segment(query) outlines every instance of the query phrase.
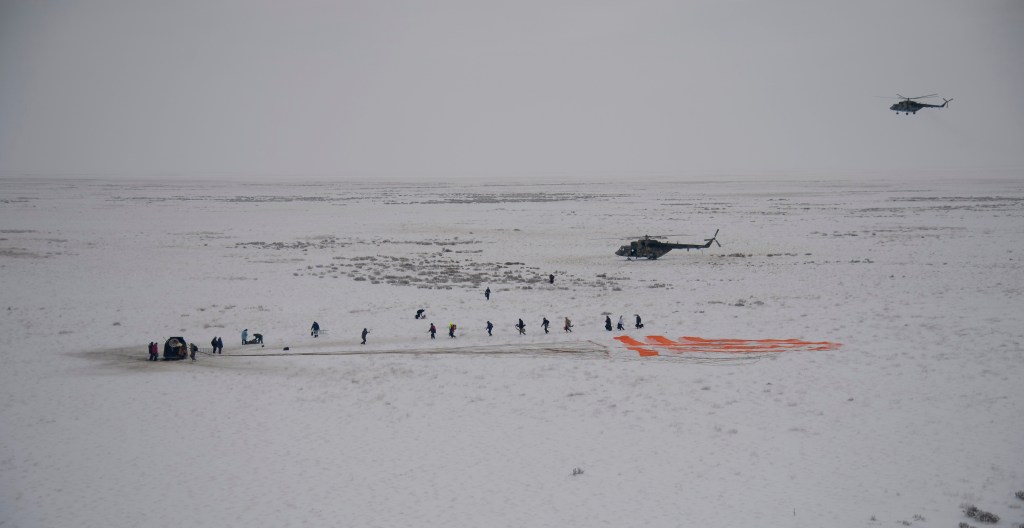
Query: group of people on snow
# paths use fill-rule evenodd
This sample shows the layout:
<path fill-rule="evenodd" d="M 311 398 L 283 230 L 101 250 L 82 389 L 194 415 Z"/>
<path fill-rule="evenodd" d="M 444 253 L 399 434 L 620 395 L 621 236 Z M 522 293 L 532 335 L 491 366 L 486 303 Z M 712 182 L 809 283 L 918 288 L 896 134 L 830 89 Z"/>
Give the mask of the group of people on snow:
<path fill-rule="evenodd" d="M 514 326 L 518 331 L 520 335 L 525 335 L 526 324 L 521 317 Z M 563 332 L 571 333 L 574 326 L 569 317 L 564 318 Z M 451 321 L 448 326 L 448 332 L 449 338 L 456 338 L 457 325 Z M 431 339 L 435 339 L 438 329 L 434 323 L 430 323 L 427 332 Z M 542 319 L 541 325 L 545 334 L 549 333 L 550 322 L 545 315 Z M 414 320 L 426 319 L 425 309 L 421 308 L 415 311 Z M 319 324 L 314 321 L 311 330 L 311 336 L 317 337 L 320 330 Z M 485 326 L 488 336 L 493 336 L 494 324 L 488 320 Z M 616 327 L 620 331 L 625 329 L 624 316 L 620 315 Z M 610 316 L 606 316 L 605 323 L 605 329 L 611 331 L 613 327 Z M 361 344 L 365 344 L 369 330 L 364 328 L 361 334 L 362 339 Z M 640 316 L 635 314 L 636 319 L 635 328 L 639 329 L 643 327 Z M 491 290 L 488 286 L 484 291 L 485 300 L 490 300 Z M 553 284 L 555 275 L 551 274 L 548 281 Z M 243 342 L 245 339 L 245 332 L 243 332 Z"/>
<path fill-rule="evenodd" d="M 182 338 L 169 338 L 165 344 L 165 348 L 164 355 L 166 360 L 179 360 L 189 356 L 194 363 L 199 349 L 196 343 L 186 344 Z M 148 346 L 148 361 L 159 361 L 159 345 L 155 342 L 150 342 Z"/>
<path fill-rule="evenodd" d="M 615 329 L 621 331 L 625 329 L 624 322 L 624 317 L 620 315 L 617 323 Z M 612 331 L 612 323 L 610 315 L 606 315 L 605 324 L 604 326 L 607 331 Z M 638 314 L 634 314 L 636 319 L 635 324 L 635 329 L 640 329 L 644 328 L 641 318 Z"/>
<path fill-rule="evenodd" d="M 249 339 L 249 332 L 247 328 L 241 332 L 242 344 L 263 344 L 263 335 L 259 333 L 252 334 L 252 339 Z M 211 342 L 212 354 L 223 354 L 223 341 L 221 337 L 214 337 Z M 151 342 L 148 349 L 149 353 L 149 360 L 154 361 L 159 359 L 158 343 Z M 310 335 L 316 339 L 322 331 L 318 322 L 314 321 L 310 329 Z M 526 335 L 526 325 L 521 317 L 515 325 L 520 335 Z M 564 318 L 563 332 L 571 333 L 574 326 L 569 317 Z M 449 338 L 456 338 L 457 325 L 451 321 L 448 326 Z M 430 323 L 428 331 L 431 340 L 436 338 L 437 329 L 434 323 Z M 604 327 L 608 332 L 613 329 L 611 316 L 606 314 Z M 541 324 L 545 334 L 549 333 L 550 322 L 544 315 Z M 625 330 L 624 316 L 620 315 L 615 328 L 620 331 Z M 361 333 L 361 344 L 365 345 L 370 331 L 364 327 Z M 419 308 L 415 314 L 414 319 L 426 319 L 425 309 Z M 644 327 L 640 315 L 635 314 L 635 328 L 640 330 Z M 493 335 L 494 324 L 488 320 L 485 327 L 489 337 Z M 194 362 L 198 348 L 194 343 L 190 348 L 191 357 Z M 484 291 L 485 300 L 490 300 L 491 290 L 488 286 Z M 554 284 L 554 274 L 548 276 L 550 284 Z"/>
<path fill-rule="evenodd" d="M 248 329 L 244 329 L 241 333 L 242 345 L 253 344 L 263 344 L 263 335 L 259 333 L 253 333 L 251 341 L 248 337 L 249 336 Z"/>

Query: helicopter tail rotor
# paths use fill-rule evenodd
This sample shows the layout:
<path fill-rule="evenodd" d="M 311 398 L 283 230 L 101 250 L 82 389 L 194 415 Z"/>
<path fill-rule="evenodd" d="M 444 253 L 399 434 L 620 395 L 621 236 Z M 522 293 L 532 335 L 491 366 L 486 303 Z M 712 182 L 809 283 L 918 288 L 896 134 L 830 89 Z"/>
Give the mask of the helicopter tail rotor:
<path fill-rule="evenodd" d="M 719 231 L 717 228 L 716 231 L 712 238 L 708 239 L 705 239 L 705 242 L 709 244 L 707 245 L 710 246 L 710 243 L 713 242 L 719 246 L 721 248 L 721 244 L 717 241 L 717 235 Z"/>

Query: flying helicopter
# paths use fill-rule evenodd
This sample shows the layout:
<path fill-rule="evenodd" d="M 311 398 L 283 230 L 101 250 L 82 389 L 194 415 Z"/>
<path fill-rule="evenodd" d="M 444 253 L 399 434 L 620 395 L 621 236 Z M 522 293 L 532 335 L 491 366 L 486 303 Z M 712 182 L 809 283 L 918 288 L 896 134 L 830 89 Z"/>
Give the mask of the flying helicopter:
<path fill-rule="evenodd" d="M 652 260 L 659 258 L 673 249 L 702 249 L 709 248 L 713 242 L 721 248 L 721 244 L 717 241 L 717 235 L 719 231 L 717 228 L 713 237 L 706 239 L 704 244 L 684 244 L 665 242 L 657 240 L 648 235 L 631 242 L 627 245 L 622 246 L 614 253 L 619 256 L 625 256 L 627 260 L 645 258 Z M 655 235 L 655 237 L 664 237 L 672 235 Z"/>
<path fill-rule="evenodd" d="M 894 111 L 898 113 L 902 112 L 908 115 L 916 112 L 924 108 L 945 108 L 952 99 L 943 99 L 944 103 L 940 105 L 923 103 L 917 101 L 917 99 L 924 99 L 937 96 L 939 94 L 933 94 L 915 97 L 907 97 L 897 94 L 898 97 L 902 100 L 890 106 L 890 110 Z"/>

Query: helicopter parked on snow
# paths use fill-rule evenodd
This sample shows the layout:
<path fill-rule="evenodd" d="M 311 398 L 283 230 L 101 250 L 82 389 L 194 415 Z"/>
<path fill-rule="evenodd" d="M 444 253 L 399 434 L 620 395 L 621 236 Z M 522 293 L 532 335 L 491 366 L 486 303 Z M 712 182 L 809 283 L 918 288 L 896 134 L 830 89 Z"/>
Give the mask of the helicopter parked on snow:
<path fill-rule="evenodd" d="M 648 235 L 631 242 L 627 245 L 622 246 L 614 253 L 619 256 L 625 256 L 627 260 L 645 258 L 651 260 L 659 258 L 673 249 L 702 249 L 709 248 L 713 242 L 721 248 L 721 244 L 717 241 L 717 235 L 719 231 L 717 228 L 713 237 L 706 239 L 704 244 L 685 244 L 665 242 L 657 240 Z M 655 235 L 655 237 L 665 237 L 673 235 Z"/>
<path fill-rule="evenodd" d="M 924 96 L 912 97 L 907 97 L 897 94 L 901 101 L 890 106 L 890 109 L 898 113 L 902 112 L 908 115 L 913 114 L 924 108 L 945 108 L 952 99 L 943 99 L 944 103 L 940 105 L 923 103 L 917 101 L 917 99 L 924 99 L 938 96 L 938 94 L 932 94 Z"/>

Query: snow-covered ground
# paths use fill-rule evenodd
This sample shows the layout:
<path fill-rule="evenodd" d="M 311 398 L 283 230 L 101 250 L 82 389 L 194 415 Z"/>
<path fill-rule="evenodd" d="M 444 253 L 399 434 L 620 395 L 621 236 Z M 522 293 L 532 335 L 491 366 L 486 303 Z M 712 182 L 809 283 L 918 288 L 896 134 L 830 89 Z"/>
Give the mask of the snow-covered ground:
<path fill-rule="evenodd" d="M 0 180 L 0 351 L 0 526 L 651 526 L 957 526 L 965 503 L 1000 515 L 1002 525 L 1024 524 L 1024 502 L 1013 495 L 1024 488 L 1024 180 L 937 182 L 922 179 L 903 182 L 758 181 L 561 184 L 271 184 Z M 843 345 L 833 350 L 738 353 L 683 352 L 662 346 L 658 357 L 642 357 L 613 338 L 625 335 L 647 343 L 647 336 L 827 341 Z M 701 242 L 719 228 L 722 248 L 672 252 L 657 261 L 628 262 L 612 252 L 638 235 L 672 234 L 675 242 Z M 225 339 L 224 356 L 199 355 L 197 362 L 146 362 L 146 344 L 181 335 L 207 348 L 214 335 Z M 643 316 L 645 329 L 605 332 L 604 315 Z M 265 346 L 239 344 L 242 328 L 265 335 Z M 318 339 L 308 334 L 314 319 L 328 331 Z M 520 316 L 528 326 L 524 337 L 512 327 Z M 565 316 L 576 325 L 571 335 L 561 330 Z M 540 330 L 542 316 L 553 322 L 550 335 Z M 440 329 L 436 341 L 426 335 L 431 321 Z M 458 324 L 458 338 L 446 336 L 449 322 Z"/>

